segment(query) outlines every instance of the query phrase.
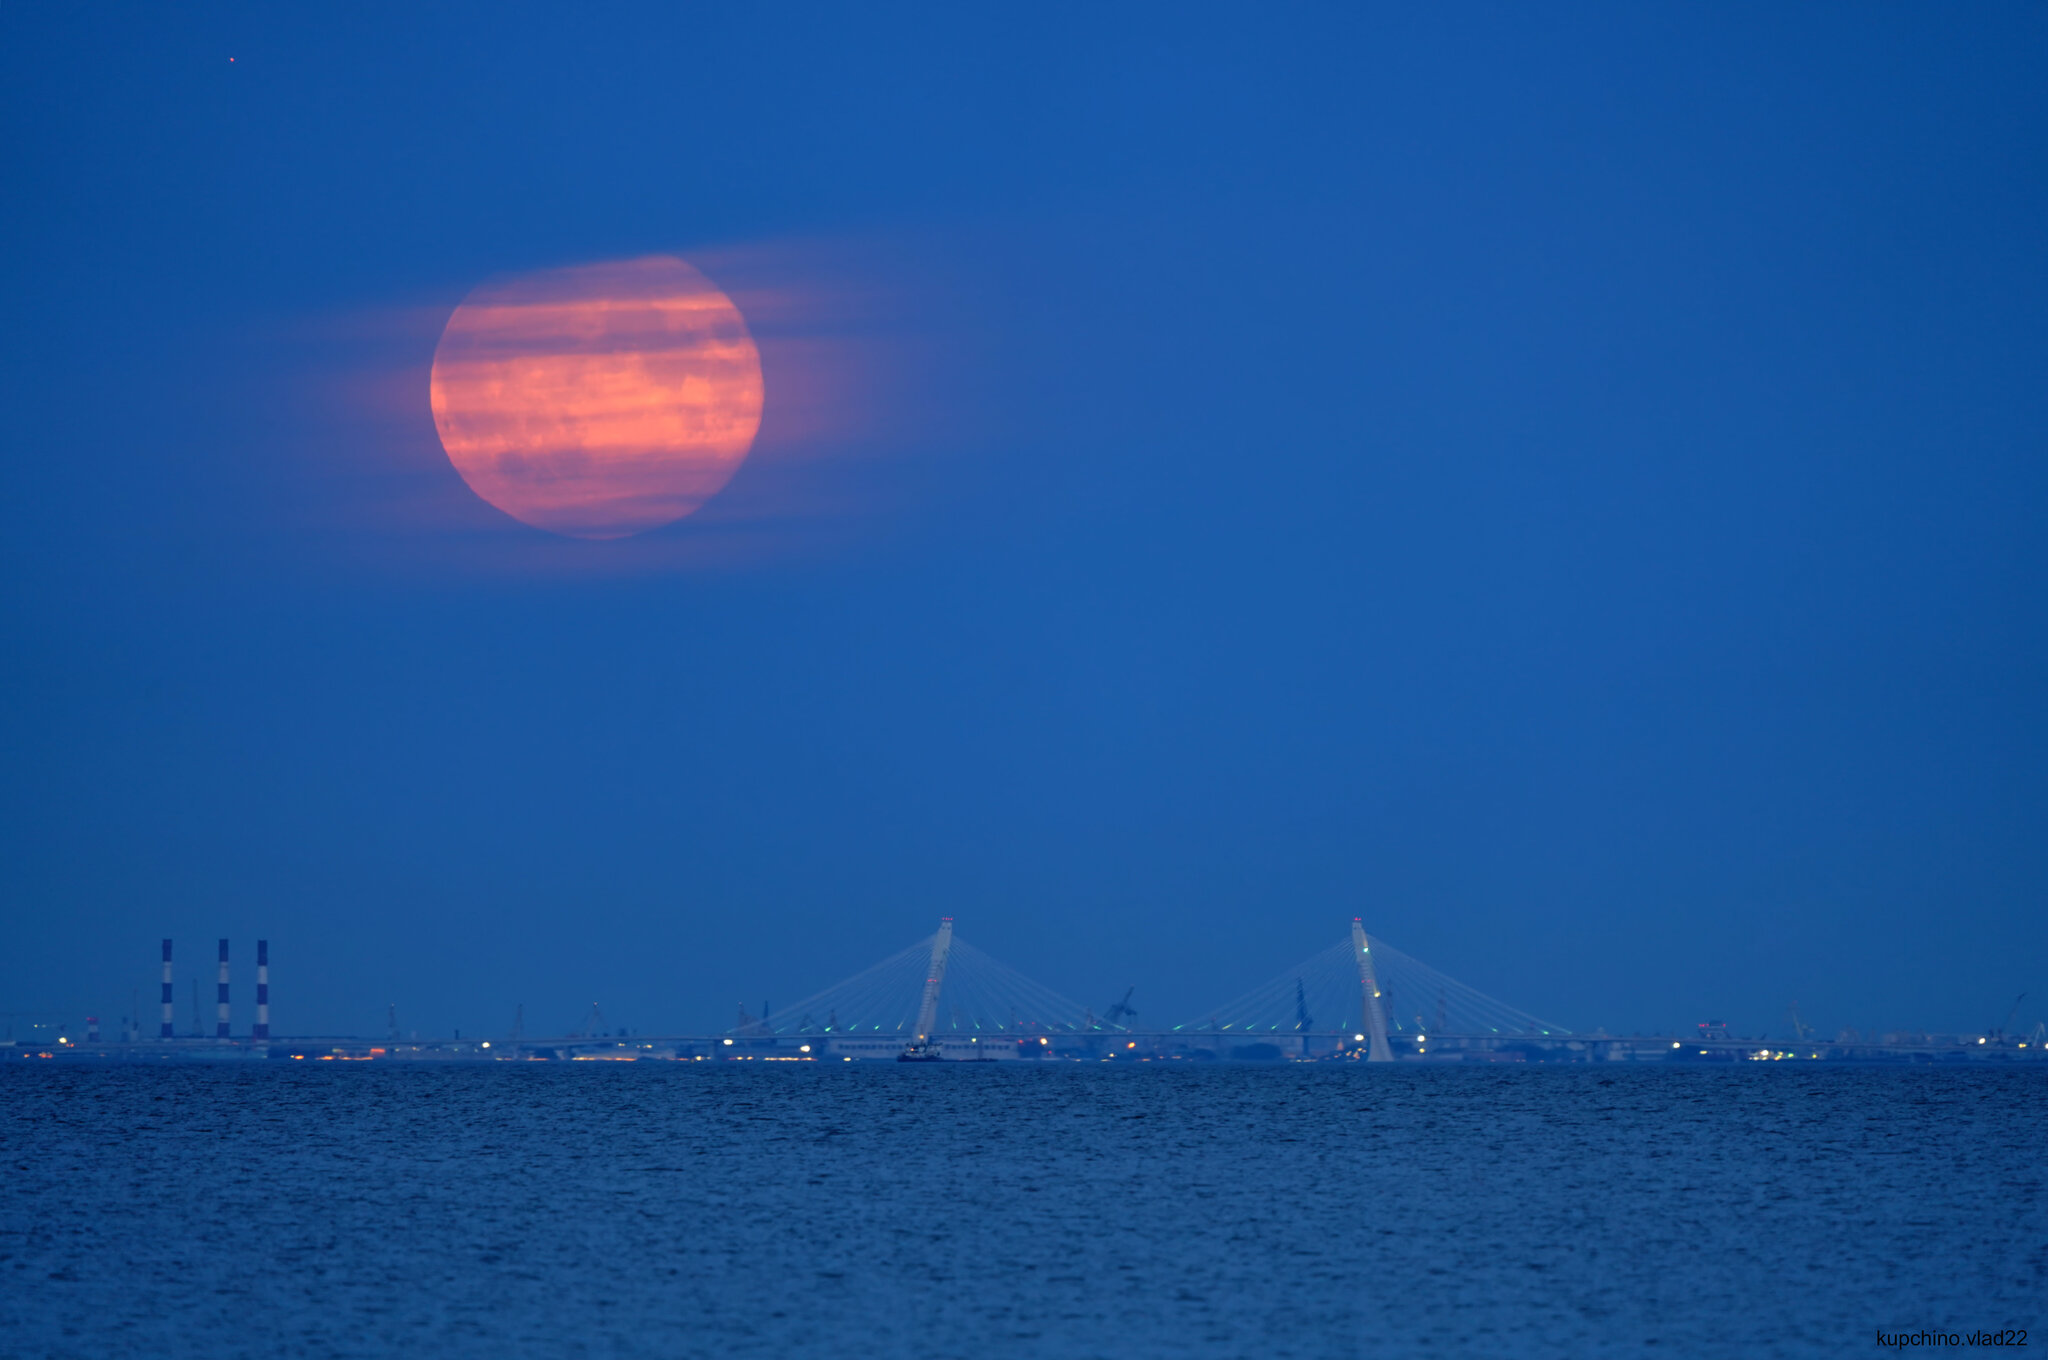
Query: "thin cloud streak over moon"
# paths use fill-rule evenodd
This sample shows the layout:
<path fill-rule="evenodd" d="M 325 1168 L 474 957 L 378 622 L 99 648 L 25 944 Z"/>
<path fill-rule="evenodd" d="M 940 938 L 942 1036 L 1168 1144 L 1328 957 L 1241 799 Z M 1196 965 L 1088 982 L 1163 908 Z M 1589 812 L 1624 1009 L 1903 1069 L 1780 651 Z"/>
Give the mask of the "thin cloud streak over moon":
<path fill-rule="evenodd" d="M 806 239 L 693 247 L 682 253 L 732 303 L 758 353 L 763 397 L 757 432 L 719 490 L 702 478 L 694 489 L 709 495 L 680 517 L 645 514 L 646 523 L 603 541 L 544 524 L 496 500 L 450 456 L 431 396 L 435 363 L 449 353 L 445 335 L 459 308 L 489 301 L 485 292 L 500 281 L 569 274 L 589 266 L 507 272 L 476 289 L 473 275 L 431 296 L 291 320 L 275 331 L 280 420 L 296 430 L 271 468 L 292 508 L 275 510 L 324 543 L 333 559 L 402 572 L 596 576 L 743 567 L 837 555 L 896 532 L 980 458 L 1005 406 L 987 351 L 984 278 L 964 268 L 952 243 L 910 237 Z M 687 502 L 687 488 L 658 490 L 661 510 Z M 487 419 L 473 429 L 507 437 Z M 614 412 L 619 429 L 640 418 Z M 535 319 L 558 327 L 534 301 Z"/>
<path fill-rule="evenodd" d="M 763 405 L 762 358 L 735 304 L 695 268 L 674 256 L 654 256 L 526 274 L 489 281 L 472 292 L 450 317 L 436 351 L 431 374 L 431 406 L 441 443 L 464 480 L 486 501 L 527 524 L 562 535 L 592 539 L 622 538 L 687 517 L 720 491 L 746 458 L 760 425 Z"/>

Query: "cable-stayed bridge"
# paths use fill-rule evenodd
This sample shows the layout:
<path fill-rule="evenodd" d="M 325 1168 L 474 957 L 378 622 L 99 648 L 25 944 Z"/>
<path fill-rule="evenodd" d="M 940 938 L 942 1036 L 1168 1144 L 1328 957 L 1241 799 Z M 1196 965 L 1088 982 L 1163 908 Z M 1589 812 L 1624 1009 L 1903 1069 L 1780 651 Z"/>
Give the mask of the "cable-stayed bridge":
<path fill-rule="evenodd" d="M 1356 920 L 1350 934 L 1270 981 L 1170 1028 L 1134 1028 L 1128 998 L 1101 1013 L 1032 979 L 958 938 L 948 917 L 934 934 L 811 996 L 758 1018 L 742 1009 L 723 1046 L 747 1048 L 793 1040 L 804 1054 L 896 1057 L 914 1061 L 1122 1052 L 1215 1057 L 1362 1058 L 1369 1062 L 1455 1051 L 1485 1051 L 1572 1038 L 1572 1031 L 1488 996 L 1371 937 Z"/>
<path fill-rule="evenodd" d="M 1426 1052 L 1432 1039 L 1440 1046 L 1572 1038 L 1572 1031 L 1482 993 L 1367 934 L 1355 919 L 1351 934 L 1259 986 L 1173 1029 L 1177 1034 L 1285 1045 L 1295 1053 L 1310 1054 L 1317 1039 L 1330 1034 L 1368 1046 L 1374 1060 L 1399 1048 Z"/>
<path fill-rule="evenodd" d="M 1060 1036 L 1120 1032 L 1125 1027 L 1097 1018 L 1089 1008 L 1037 982 L 953 935 L 952 918 L 945 918 L 936 932 L 840 982 L 767 1016 L 753 1017 L 743 1010 L 728 1037 L 764 1038 L 791 1037 L 832 1040 L 835 1052 L 856 1040 L 900 1048 L 916 1056 L 920 1046 L 933 1052 L 965 1042 L 1029 1041 Z"/>

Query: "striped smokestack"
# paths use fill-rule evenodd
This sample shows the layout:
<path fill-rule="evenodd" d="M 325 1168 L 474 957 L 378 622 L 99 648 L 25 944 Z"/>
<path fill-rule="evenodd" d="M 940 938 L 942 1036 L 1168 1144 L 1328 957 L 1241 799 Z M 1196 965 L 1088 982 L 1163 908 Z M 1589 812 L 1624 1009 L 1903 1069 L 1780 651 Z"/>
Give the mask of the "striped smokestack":
<path fill-rule="evenodd" d="M 256 1019 L 252 1037 L 260 1040 L 267 1040 L 270 1032 L 269 1021 L 269 991 L 267 941 L 259 939 L 257 943 L 256 1006 Z"/>
<path fill-rule="evenodd" d="M 230 1037 L 229 966 L 229 941 L 223 938 L 219 942 L 219 959 L 217 1005 L 217 1038 L 226 1039 Z"/>
<path fill-rule="evenodd" d="M 162 942 L 161 1039 L 168 1040 L 174 1038 L 172 951 L 172 940 L 166 937 Z"/>
<path fill-rule="evenodd" d="M 99 1018 L 95 1015 L 87 1017 L 88 1031 L 88 1042 L 97 1043 L 101 1040 Z"/>

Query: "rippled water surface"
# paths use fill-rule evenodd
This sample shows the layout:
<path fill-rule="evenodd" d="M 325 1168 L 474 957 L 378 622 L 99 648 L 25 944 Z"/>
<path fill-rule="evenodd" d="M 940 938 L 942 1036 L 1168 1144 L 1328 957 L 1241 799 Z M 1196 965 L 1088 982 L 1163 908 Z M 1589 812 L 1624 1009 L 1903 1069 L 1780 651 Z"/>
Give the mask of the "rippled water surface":
<path fill-rule="evenodd" d="M 1878 1327 L 2034 1327 L 2031 1350 L 2048 1344 L 2047 1072 L 2014 1068 L 1892 1069 L 1782 1064 L 1686 1069 L 1245 1066 L 543 1065 L 319 1068 L 256 1063 L 173 1067 L 9 1066 L 0 1070 L 0 1355 L 29 1357 L 528 1356 L 1482 1356 L 1875 1354 Z"/>

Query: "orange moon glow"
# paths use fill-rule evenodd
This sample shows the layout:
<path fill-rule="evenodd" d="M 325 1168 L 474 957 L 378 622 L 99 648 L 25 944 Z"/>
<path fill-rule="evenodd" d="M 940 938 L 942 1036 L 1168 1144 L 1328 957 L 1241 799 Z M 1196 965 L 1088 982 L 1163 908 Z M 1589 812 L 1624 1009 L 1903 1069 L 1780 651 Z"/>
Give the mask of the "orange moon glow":
<path fill-rule="evenodd" d="M 436 349 L 429 388 L 440 441 L 460 475 L 481 498 L 524 523 L 559 534 L 590 539 L 620 539 L 693 514 L 725 485 L 748 454 L 760 424 L 764 392 L 759 352 L 741 314 L 728 297 L 690 265 L 675 257 L 657 256 L 531 273 L 487 282 L 472 292 L 450 317 Z"/>

